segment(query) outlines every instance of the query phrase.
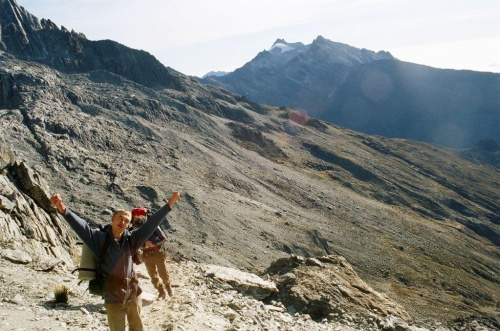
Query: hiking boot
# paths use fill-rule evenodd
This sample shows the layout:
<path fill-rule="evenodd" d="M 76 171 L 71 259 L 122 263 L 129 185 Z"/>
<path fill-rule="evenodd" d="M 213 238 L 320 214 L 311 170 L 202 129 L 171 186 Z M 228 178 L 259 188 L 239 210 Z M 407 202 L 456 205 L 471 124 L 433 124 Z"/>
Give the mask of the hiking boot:
<path fill-rule="evenodd" d="M 164 289 L 162 288 L 164 287 L 161 287 L 157 290 L 159 290 L 159 294 L 157 300 L 162 300 L 166 298 L 166 294 Z"/>
<path fill-rule="evenodd" d="M 173 297 L 173 294 L 172 289 L 170 284 L 168 284 L 164 287 L 166 287 L 168 294 L 170 297 Z"/>

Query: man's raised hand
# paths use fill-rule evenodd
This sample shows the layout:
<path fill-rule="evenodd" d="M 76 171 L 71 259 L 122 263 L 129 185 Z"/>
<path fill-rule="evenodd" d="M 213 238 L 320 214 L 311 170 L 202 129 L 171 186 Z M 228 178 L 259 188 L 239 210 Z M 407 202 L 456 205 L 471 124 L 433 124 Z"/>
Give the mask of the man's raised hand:
<path fill-rule="evenodd" d="M 63 216 L 66 212 L 66 208 L 64 204 L 62 203 L 62 199 L 60 195 L 58 194 L 54 194 L 50 199 L 51 203 L 58 209 L 59 213 L 63 214 Z"/>
<path fill-rule="evenodd" d="M 167 203 L 168 206 L 171 207 L 172 207 L 174 203 L 175 204 L 180 197 L 180 193 L 176 191 L 174 191 L 172 195 L 172 196 Z"/>

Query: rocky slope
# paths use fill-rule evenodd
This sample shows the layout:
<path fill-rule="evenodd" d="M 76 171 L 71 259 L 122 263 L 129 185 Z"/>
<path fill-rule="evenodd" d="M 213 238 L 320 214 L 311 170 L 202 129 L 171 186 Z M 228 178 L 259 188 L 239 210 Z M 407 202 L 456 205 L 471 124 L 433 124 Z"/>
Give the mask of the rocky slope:
<path fill-rule="evenodd" d="M 234 329 L 257 329 L 278 330 L 282 329 L 323 330 L 363 328 L 375 329 L 379 326 L 396 325 L 409 327 L 407 323 L 410 318 L 403 308 L 374 291 L 360 279 L 345 259 L 334 256 L 306 260 L 300 257 L 293 256 L 275 262 L 266 272 L 271 275 L 278 275 L 277 284 L 281 284 L 279 292 L 275 282 L 233 269 L 214 265 L 198 264 L 180 260 L 171 269 L 177 290 L 174 297 L 165 302 L 155 300 L 154 290 L 145 271 L 144 265 L 137 266 L 139 278 L 143 278 L 142 285 L 146 291 L 142 294 L 145 310 L 143 314 L 145 323 L 151 329 Z M 9 156 L 2 159 L 0 220 L 1 231 L 0 266 L 1 273 L 0 296 L 1 309 L 0 329 L 25 329 L 50 330 L 107 329 L 105 313 L 101 298 L 90 295 L 86 289 L 86 282 L 78 283 L 77 274 L 69 273 L 78 263 L 79 251 L 65 223 L 61 223 L 48 202 L 48 187 L 39 174 L 22 163 L 18 163 Z M 345 296 L 343 300 L 335 301 L 325 295 L 325 290 L 333 291 L 334 297 Z M 291 278 L 315 285 L 314 286 L 292 285 Z M 2 144 L 3 155 L 8 155 L 10 151 Z M 321 302 L 309 301 L 313 297 L 321 297 Z M 298 266 L 302 269 L 300 273 L 291 271 Z M 292 292 L 297 291 L 305 292 L 298 296 Z M 62 300 L 60 293 L 65 293 Z"/>
<path fill-rule="evenodd" d="M 137 267 L 143 289 L 143 320 L 147 330 L 346 330 L 382 330 L 425 330 L 392 315 L 381 316 L 380 311 L 372 310 L 367 319 L 357 317 L 355 312 L 345 307 L 341 307 L 328 318 L 317 321 L 311 319 L 310 315 L 290 312 L 278 301 L 264 302 L 244 293 L 241 281 L 242 273 L 232 269 L 220 270 L 220 267 L 189 262 L 184 262 L 180 264 L 170 263 L 169 267 L 174 285 L 174 296 L 163 301 L 155 301 L 156 293 L 150 282 L 143 266 Z M 105 311 L 100 298 L 90 295 L 86 290 L 84 284 L 78 286 L 76 276 L 60 272 L 47 272 L 37 271 L 18 264 L 13 264 L 0 259 L 0 268 L 2 272 L 0 288 L 0 329 L 5 330 L 23 329 L 38 330 L 108 330 Z M 57 303 L 54 298 L 54 288 L 64 285 L 68 290 L 68 301 Z M 465 323 L 456 324 L 462 326 L 480 324 L 476 319 Z M 20 274 L 24 275 L 22 281 L 18 278 Z M 223 273 L 225 278 L 217 277 Z"/>
<path fill-rule="evenodd" d="M 196 79 L 173 72 L 182 89 L 153 89 L 111 72 L 98 70 L 81 73 L 65 73 L 36 62 L 24 61 L 9 53 L 0 52 L 0 153 L 3 171 L 0 216 L 0 248 L 8 252 L 26 244 L 32 261 L 42 261 L 46 277 L 56 277 L 58 270 L 69 268 L 75 239 L 46 205 L 46 196 L 58 191 L 71 208 L 94 224 L 108 222 L 112 209 L 146 205 L 157 209 L 174 189 L 183 195 L 169 219 L 169 252 L 193 263 L 220 265 L 261 275 L 274 261 L 294 255 L 304 257 L 341 256 L 364 282 L 351 289 L 344 286 L 343 280 L 327 273 L 338 286 L 325 289 L 326 295 L 340 302 L 343 310 L 353 309 L 338 293 L 356 298 L 355 290 L 387 296 L 410 316 L 412 325 L 433 328 L 440 322 L 445 328 L 475 321 L 491 328 L 499 326 L 500 242 L 500 170 L 498 145 L 494 141 L 466 150 L 455 150 L 412 141 L 369 136 L 313 119 L 291 110 L 261 105 L 212 86 L 200 85 Z M 337 317 L 332 323 L 340 322 L 340 313 L 322 297 L 310 297 L 307 291 L 316 287 L 286 273 L 273 280 L 279 286 L 290 287 L 295 311 L 311 317 L 323 316 L 301 306 L 303 298 Z M 300 275 L 309 273 L 301 263 L 292 263 L 289 272 Z M 32 178 L 34 193 L 20 185 L 25 178 Z M 35 198 L 42 187 L 50 187 L 44 198 Z M 58 225 L 51 230 L 39 230 L 36 225 Z M 317 258 L 306 263 L 315 265 L 328 263 Z M 19 194 L 12 194 L 13 187 L 19 187 Z M 28 170 L 16 175 L 23 166 Z"/>
<path fill-rule="evenodd" d="M 262 273 L 262 277 L 230 268 L 214 265 L 195 263 L 182 259 L 168 260 L 175 295 L 162 302 L 155 299 L 155 292 L 143 265 L 136 266 L 143 290 L 143 317 L 146 328 L 154 330 L 389 330 L 451 330 L 438 321 L 426 321 L 426 327 L 416 325 L 404 308 L 374 290 L 358 277 L 355 271 L 344 258 L 333 255 L 307 259 L 294 255 L 276 261 Z M 47 187 L 40 175 L 24 164 L 18 164 L 9 154 L 8 147 L 2 146 L 2 165 L 4 170 L 0 178 L 3 184 L 0 216 L 3 233 L 0 251 L 0 308 L 0 329 L 75 330 L 87 329 L 107 330 L 106 314 L 100 298 L 89 294 L 85 283 L 78 283 L 77 274 L 69 273 L 80 250 L 64 236 L 56 236 L 49 242 L 28 232 L 12 233 L 5 231 L 17 227 L 8 222 L 8 212 L 15 215 L 25 228 L 34 218 L 42 221 L 31 225 L 34 231 L 50 233 L 65 226 L 58 223 L 52 207 L 47 209 L 55 222 L 43 223 L 45 212 L 42 207 L 47 196 Z M 451 327 L 455 330 L 493 330 L 498 326 L 495 321 L 482 318 L 457 319 Z M 52 259 L 46 259 L 47 252 L 74 252 L 73 259 L 66 254 L 53 254 Z M 21 170 L 28 174 L 20 181 L 14 177 Z M 40 244 L 49 250 L 40 249 Z M 6 194 L 6 186 L 11 194 Z"/>
<path fill-rule="evenodd" d="M 500 99 L 497 92 L 500 87 L 500 74 L 438 69 L 399 61 L 378 61 L 357 67 L 338 89 L 337 97 L 333 98 L 321 118 L 328 121 L 365 133 L 382 135 L 388 137 L 399 137 L 431 142 L 446 146 L 457 148 L 471 147 L 483 140 L 491 139 L 500 144 Z"/>

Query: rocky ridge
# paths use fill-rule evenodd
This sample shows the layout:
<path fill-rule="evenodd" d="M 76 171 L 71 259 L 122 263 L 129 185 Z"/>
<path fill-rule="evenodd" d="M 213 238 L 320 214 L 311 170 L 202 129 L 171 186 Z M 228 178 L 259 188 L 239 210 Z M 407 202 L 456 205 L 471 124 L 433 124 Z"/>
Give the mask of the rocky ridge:
<path fill-rule="evenodd" d="M 105 70 L 120 75 L 140 84 L 151 87 L 168 88 L 180 88 L 179 81 L 169 73 L 165 66 L 150 54 L 144 51 L 132 49 L 111 40 L 92 41 L 87 39 L 84 34 L 70 31 L 63 26 L 59 27 L 49 19 L 40 20 L 28 12 L 14 0 L 0 0 L 0 50 L 13 54 L 18 58 L 45 64 L 64 72 L 73 73 L 89 72 L 95 70 Z"/>

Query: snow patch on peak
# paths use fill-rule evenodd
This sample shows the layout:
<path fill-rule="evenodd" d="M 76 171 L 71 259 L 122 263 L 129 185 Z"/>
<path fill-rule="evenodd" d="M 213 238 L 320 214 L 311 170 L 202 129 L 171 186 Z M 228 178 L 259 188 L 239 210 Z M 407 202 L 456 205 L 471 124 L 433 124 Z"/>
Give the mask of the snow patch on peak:
<path fill-rule="evenodd" d="M 284 53 L 288 51 L 294 50 L 295 48 L 290 46 L 290 45 L 282 43 L 278 43 L 278 42 L 274 44 L 268 51 L 272 53 Z"/>
<path fill-rule="evenodd" d="M 273 44 L 273 46 L 276 44 L 288 44 L 284 39 L 278 38 Z"/>

